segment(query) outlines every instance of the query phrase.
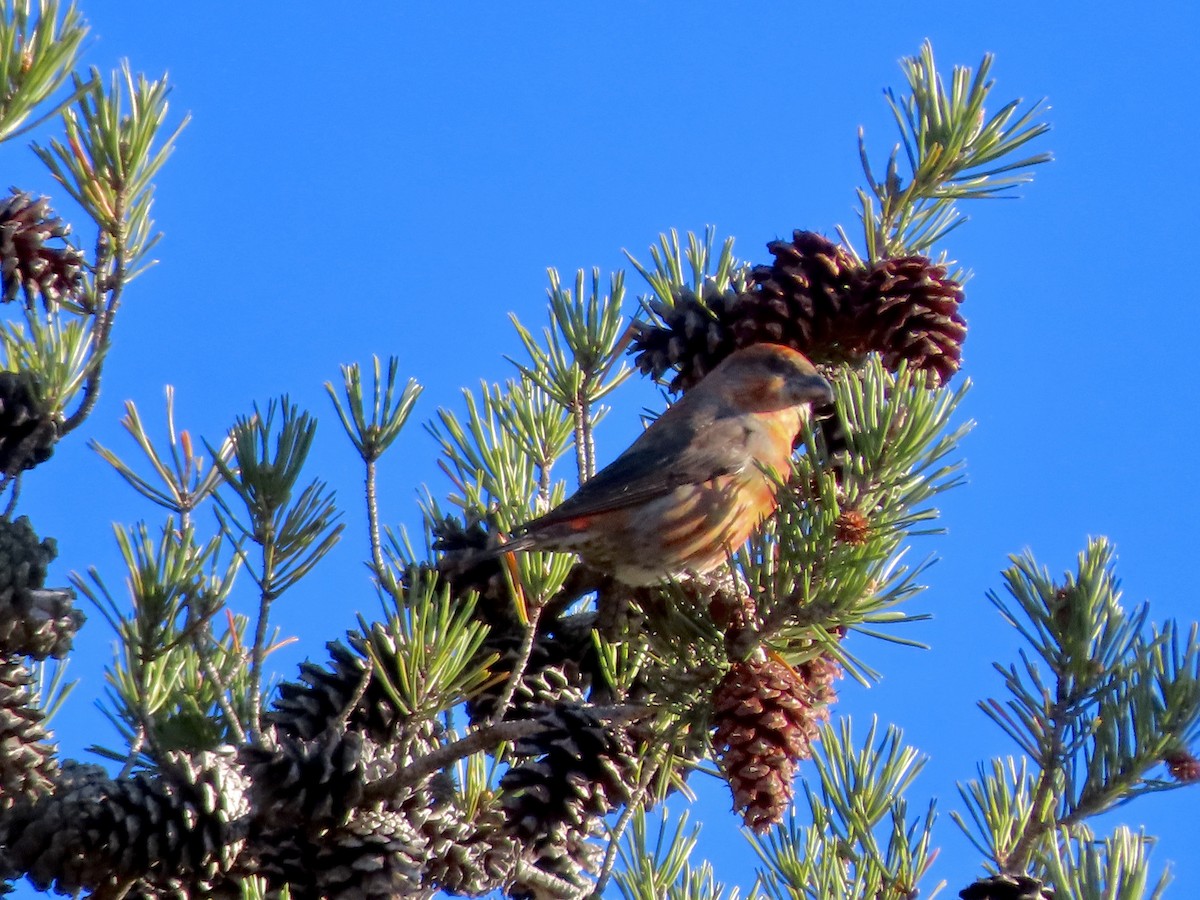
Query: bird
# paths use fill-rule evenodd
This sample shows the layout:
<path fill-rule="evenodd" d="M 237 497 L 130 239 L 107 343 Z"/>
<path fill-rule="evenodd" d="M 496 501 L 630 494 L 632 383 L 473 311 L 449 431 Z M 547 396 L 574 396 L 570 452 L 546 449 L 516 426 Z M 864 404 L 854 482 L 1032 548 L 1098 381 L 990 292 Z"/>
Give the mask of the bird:
<path fill-rule="evenodd" d="M 793 448 L 812 407 L 833 403 L 833 388 L 802 353 L 780 344 L 760 343 L 733 351 L 651 424 L 626 450 L 556 507 L 514 529 L 508 541 L 490 549 L 489 556 L 536 550 L 575 552 L 584 563 L 633 588 L 703 576 L 723 564 L 775 508 L 778 479 L 787 475 Z"/>

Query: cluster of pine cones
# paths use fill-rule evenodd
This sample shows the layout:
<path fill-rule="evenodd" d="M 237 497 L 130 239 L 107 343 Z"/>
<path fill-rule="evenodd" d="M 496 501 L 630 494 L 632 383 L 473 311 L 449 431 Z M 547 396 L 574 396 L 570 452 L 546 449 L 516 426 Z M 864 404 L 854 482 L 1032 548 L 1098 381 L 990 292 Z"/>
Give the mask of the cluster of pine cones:
<path fill-rule="evenodd" d="M 634 323 L 633 351 L 641 371 L 661 380 L 671 371 L 670 389 L 685 391 L 736 349 L 762 342 L 783 344 L 799 351 L 817 365 L 857 361 L 872 351 L 881 353 L 885 365 L 894 370 L 902 363 L 930 373 L 943 384 L 958 370 L 967 326 L 960 309 L 963 298 L 962 286 L 940 265 L 923 256 L 896 257 L 865 265 L 819 234 L 797 230 L 792 241 L 774 241 L 767 245 L 775 261 L 752 269 L 745 291 L 702 289 L 700 294 L 683 290 L 668 303 L 659 297 L 648 304 L 656 321 Z"/>

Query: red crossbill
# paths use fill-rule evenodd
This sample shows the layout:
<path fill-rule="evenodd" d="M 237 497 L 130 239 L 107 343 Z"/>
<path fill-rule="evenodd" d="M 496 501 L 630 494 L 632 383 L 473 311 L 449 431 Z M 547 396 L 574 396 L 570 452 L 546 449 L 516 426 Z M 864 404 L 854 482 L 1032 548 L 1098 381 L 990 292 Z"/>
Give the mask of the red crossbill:
<path fill-rule="evenodd" d="M 542 550 L 576 552 L 585 563 L 635 587 L 710 572 L 726 560 L 776 507 L 776 475 L 786 477 L 794 444 L 812 404 L 823 405 L 832 402 L 832 387 L 803 355 L 782 345 L 759 344 L 733 352 L 644 431 L 630 447 L 554 509 L 516 529 L 513 538 L 493 551 Z"/>

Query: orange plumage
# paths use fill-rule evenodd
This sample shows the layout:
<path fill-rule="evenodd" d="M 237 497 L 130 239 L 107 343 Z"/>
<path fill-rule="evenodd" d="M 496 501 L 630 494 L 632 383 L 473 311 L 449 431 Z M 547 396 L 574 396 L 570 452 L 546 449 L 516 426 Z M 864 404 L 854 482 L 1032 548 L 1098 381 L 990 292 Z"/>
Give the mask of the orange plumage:
<path fill-rule="evenodd" d="M 548 550 L 575 552 L 589 564 L 632 586 L 707 573 L 723 563 L 776 506 L 775 483 L 769 473 L 787 474 L 793 446 L 811 406 L 832 402 L 831 386 L 802 354 L 781 345 L 759 344 L 733 352 L 642 433 L 630 447 L 556 508 L 516 529 L 512 540 L 495 551 Z"/>

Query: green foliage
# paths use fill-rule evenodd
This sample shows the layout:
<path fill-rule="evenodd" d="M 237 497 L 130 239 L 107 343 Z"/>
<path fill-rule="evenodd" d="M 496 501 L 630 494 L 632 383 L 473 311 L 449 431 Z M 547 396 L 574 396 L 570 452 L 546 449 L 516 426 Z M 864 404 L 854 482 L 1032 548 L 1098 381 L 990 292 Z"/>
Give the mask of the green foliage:
<path fill-rule="evenodd" d="M 497 411 L 506 436 L 516 443 L 533 464 L 537 473 L 537 509 L 548 509 L 552 499 L 551 469 L 569 447 L 574 435 L 574 424 L 569 410 L 537 383 L 524 377 L 520 382 L 510 382 L 506 401 Z"/>
<path fill-rule="evenodd" d="M 807 491 L 781 493 L 781 510 L 740 558 L 742 575 L 755 593 L 761 618 L 779 626 L 777 649 L 787 658 L 803 653 L 815 639 L 834 652 L 854 671 L 867 670 L 824 637 L 848 629 L 900 641 L 900 636 L 874 628 L 913 620 L 897 608 L 924 588 L 916 581 L 927 564 L 906 566 L 906 538 L 940 532 L 928 526 L 939 514 L 930 503 L 936 496 L 962 483 L 962 461 L 950 458 L 974 423 L 954 423 L 955 412 L 970 386 L 966 380 L 955 390 L 929 388 L 921 375 L 902 366 L 895 374 L 886 370 L 875 356 L 859 371 L 843 370 L 833 378 L 837 415 L 848 446 L 834 473 L 817 433 L 805 432 L 806 451 L 796 458 L 791 484 L 809 486 Z M 844 540 L 838 523 L 847 512 L 864 516 L 868 533 L 859 541 Z"/>
<path fill-rule="evenodd" d="M 292 499 L 315 434 L 316 420 L 283 397 L 278 405 L 272 400 L 264 413 L 256 406 L 253 415 L 238 418 L 231 431 L 232 463 L 225 462 L 220 451 L 210 448 L 217 469 L 245 507 L 246 521 L 237 517 L 228 501 L 217 495 L 223 531 L 239 547 L 246 538 L 261 548 L 261 564 L 249 572 L 267 598 L 275 599 L 302 579 L 336 543 L 344 526 L 335 523 L 338 516 L 333 498 L 323 482 L 315 478 Z M 274 425 L 277 411 L 281 419 L 277 432 Z"/>
<path fill-rule="evenodd" d="M 957 200 L 1001 197 L 1033 177 L 1027 170 L 1052 158 L 1047 152 L 1013 161 L 1011 157 L 1019 148 L 1048 131 L 1050 125 L 1035 120 L 1043 105 L 1039 101 L 1020 113 L 1021 100 L 1010 101 L 988 119 L 985 106 L 994 85 L 988 78 L 994 57 L 986 53 L 975 72 L 966 67 L 954 66 L 948 91 L 936 68 L 932 45 L 926 40 L 919 55 L 901 61 L 911 93 L 900 98 L 889 88 L 887 98 L 899 130 L 909 172 L 907 182 L 900 173 L 899 146 L 890 155 L 882 181 L 876 178 L 870 166 L 863 131 L 859 131 L 859 150 L 868 188 L 858 190 L 868 259 L 872 261 L 909 254 L 926 254 L 966 220 L 956 206 Z"/>
<path fill-rule="evenodd" d="M 904 794 L 926 762 L 914 748 L 903 745 L 901 732 L 891 725 L 877 741 L 877 725 L 873 722 L 860 748 L 856 751 L 849 721 L 843 720 L 837 729 L 825 727 L 814 759 L 816 779 L 805 778 L 805 791 L 812 825 L 802 827 L 794 817 L 762 838 L 749 837 L 766 868 L 759 870 L 757 884 L 771 900 L 824 900 L 894 896 L 915 896 L 920 882 L 933 859 L 932 831 L 935 815 L 932 800 L 923 816 L 910 819 Z"/>
<path fill-rule="evenodd" d="M 147 255 L 159 238 L 150 215 L 153 202 L 154 178 L 173 151 L 175 140 L 186 125 L 187 117 L 167 136 L 162 135 L 168 110 L 166 80 L 151 81 L 122 65 L 120 73 L 113 73 L 106 91 L 99 73 L 93 70 L 89 85 L 75 76 L 76 89 L 82 94 L 75 107 L 63 112 L 66 142 L 52 139 L 48 147 L 35 144 L 35 151 L 54 177 L 99 227 L 102 234 L 95 284 L 88 303 L 93 310 L 101 305 L 99 295 L 129 281 L 151 264 Z"/>
<path fill-rule="evenodd" d="M 1148 852 L 1153 840 L 1122 826 L 1109 837 L 1096 841 L 1087 828 L 1074 828 L 1071 833 L 1062 833 L 1045 862 L 1047 878 L 1057 888 L 1059 895 L 1082 900 L 1160 900 L 1171 879 L 1165 870 L 1152 882 L 1149 867 Z"/>
<path fill-rule="evenodd" d="M 519 382 L 510 381 L 503 387 L 483 384 L 479 401 L 471 391 L 462 391 L 467 407 L 465 423 L 451 410 L 438 409 L 436 423 L 428 423 L 426 428 L 440 446 L 443 457 L 440 466 L 457 490 L 448 500 L 465 512 L 480 515 L 487 511 L 501 528 L 510 529 L 529 517 L 530 505 L 547 478 L 554 459 L 543 460 L 540 469 L 534 457 L 524 453 L 520 442 L 512 440 L 510 426 L 521 417 L 511 410 L 530 394 Z M 557 485 L 551 495 L 561 500 L 563 488 Z"/>
<path fill-rule="evenodd" d="M 624 278 L 621 272 L 612 274 L 609 294 L 601 295 L 599 269 L 592 269 L 590 291 L 585 292 L 585 273 L 580 269 L 576 274 L 574 290 L 563 288 L 557 270 L 549 269 L 550 315 L 552 326 L 544 329 L 541 345 L 514 315 L 512 321 L 531 360 L 529 366 L 514 362 L 524 375 L 544 390 L 564 408 L 572 409 L 584 402 L 595 403 L 614 389 L 631 373 L 627 366 L 620 364 L 610 378 L 606 377 L 619 358 L 622 329 L 621 306 L 624 294 Z"/>
<path fill-rule="evenodd" d="M 115 453 L 93 440 L 89 444 L 138 493 L 187 522 L 194 511 L 213 494 L 224 481 L 217 466 L 194 452 L 191 436 L 187 430 L 177 432 L 175 427 L 173 386 L 166 387 L 167 452 L 160 455 L 144 426 L 135 405 L 130 400 L 125 403 L 126 413 L 121 422 L 150 464 L 153 475 L 162 485 L 157 484 L 149 478 L 138 474 Z M 227 438 L 213 453 L 227 464 L 233 449 Z"/>
<path fill-rule="evenodd" d="M 396 394 L 399 359 L 389 356 L 386 377 L 382 376 L 379 357 L 373 357 L 373 387 L 371 407 L 368 411 L 362 388 L 361 368 L 357 363 L 342 367 L 343 387 L 345 398 L 344 404 L 332 385 L 327 382 L 326 387 L 343 427 L 365 462 L 375 462 L 398 436 L 409 416 L 423 388 L 413 379 L 409 379 L 397 398 Z"/>
<path fill-rule="evenodd" d="M 687 233 L 686 249 L 675 229 L 660 236 L 659 244 L 650 246 L 651 266 L 643 265 L 626 250 L 626 256 L 652 289 L 652 297 L 642 298 L 641 303 L 644 314 L 653 316 L 650 299 L 668 309 L 673 307 L 680 291 L 687 290 L 700 294 L 706 291 L 723 292 L 730 290 L 741 291 L 746 287 L 747 265 L 737 260 L 733 253 L 734 238 L 728 237 L 723 242 L 720 252 L 714 255 L 715 229 L 709 226 L 702 239 L 692 232 Z"/>
<path fill-rule="evenodd" d="M 106 81 L 94 68 L 84 78 L 76 68 L 88 28 L 73 3 L 65 7 L 56 0 L 13 0 L 0 7 L 0 142 L 23 135 L 61 113 L 62 137 L 31 145 L 37 157 L 97 228 L 92 257 L 84 256 L 80 289 L 46 302 L 44 314 L 27 309 L 24 324 L 6 322 L 0 335 L 5 369 L 31 374 L 42 413 L 56 422 L 59 438 L 81 426 L 95 407 L 115 316 L 126 284 L 153 262 L 148 255 L 158 238 L 151 216 L 155 180 L 187 118 L 168 131 L 167 83 L 135 75 L 126 64 Z M 71 83 L 71 93 L 55 102 L 54 95 Z M 12 507 L 19 489 L 19 479 L 12 479 Z"/>
<path fill-rule="evenodd" d="M 291 900 L 290 889 L 286 886 L 280 891 L 270 891 L 267 879 L 255 876 L 242 880 L 241 893 L 242 900 L 287 900 Z"/>
<path fill-rule="evenodd" d="M 427 570 L 412 571 L 403 581 L 402 593 L 393 597 L 393 606 L 385 622 L 372 624 L 360 617 L 360 629 L 372 637 L 367 646 L 374 671 L 398 708 L 407 717 L 430 719 L 455 706 L 491 679 L 490 666 L 497 658 L 496 654 L 480 655 L 487 628 L 473 617 L 475 603 L 451 597 L 446 586 Z"/>
<path fill-rule="evenodd" d="M 735 900 L 741 895 L 736 887 L 727 894 L 724 885 L 716 880 L 711 866 L 706 860 L 693 867 L 690 862 L 699 832 L 699 827 L 688 830 L 688 815 L 685 811 L 675 819 L 672 831 L 665 809 L 652 846 L 650 842 L 645 812 L 639 809 L 632 818 L 631 827 L 620 845 L 619 851 L 623 869 L 617 872 L 614 879 L 624 900 Z"/>
<path fill-rule="evenodd" d="M 342 367 L 344 403 L 331 383 L 326 382 L 326 388 L 345 431 L 365 464 L 365 488 L 372 565 L 377 578 L 385 583 L 389 575 L 384 563 L 376 493 L 376 463 L 396 439 L 406 423 L 421 392 L 421 387 L 411 377 L 397 396 L 399 359 L 389 356 L 386 375 L 382 375 L 379 357 L 373 357 L 373 383 L 371 408 L 368 412 L 363 390 L 361 370 L 358 364 Z M 394 592 L 399 586 L 389 583 L 388 588 Z"/>
<path fill-rule="evenodd" d="M 103 360 L 104 351 L 96 348 L 94 319 L 71 317 L 56 307 L 45 314 L 29 308 L 24 312 L 25 324 L 8 321 L 0 325 L 0 347 L 4 356 L 0 363 L 5 371 L 27 372 L 33 375 L 39 402 L 44 410 L 60 423 L 67 418 L 67 408 L 75 402 L 88 379 L 96 373 Z"/>
<path fill-rule="evenodd" d="M 1195 624 L 1183 638 L 1175 621 L 1151 627 L 1146 603 L 1127 612 L 1121 603 L 1112 547 L 1103 539 L 1093 539 L 1078 560 L 1077 570 L 1056 582 L 1027 552 L 1004 573 L 1008 599 L 992 591 L 988 597 L 1027 644 L 1019 664 L 997 665 L 1009 699 L 984 701 L 980 707 L 1018 746 L 1027 760 L 996 760 L 979 770 L 979 779 L 959 786 L 968 814 L 953 817 L 1000 872 L 1033 870 L 1060 885 L 1064 868 L 1077 864 L 1090 871 L 1106 868 L 1105 853 L 1120 854 L 1121 869 L 1132 880 L 1108 879 L 1116 897 L 1141 897 L 1146 874 L 1141 845 L 1126 833 L 1095 843 L 1083 820 L 1139 796 L 1183 785 L 1151 774 L 1172 755 L 1194 743 L 1200 729 L 1200 651 Z"/>
<path fill-rule="evenodd" d="M 585 297 L 585 279 L 583 270 L 577 271 L 574 290 L 563 289 L 557 270 L 549 269 L 550 327 L 543 329 L 543 344 L 539 344 L 514 315 L 511 319 L 531 360 L 528 366 L 512 360 L 524 377 L 570 414 L 573 423 L 579 481 L 584 481 L 595 473 L 595 452 L 592 430 L 603 414 L 596 404 L 622 383 L 633 371 L 622 362 L 617 364 L 625 345 L 622 311 L 624 276 L 620 271 L 612 275 L 609 294 L 601 296 L 599 269 L 592 269 L 590 290 Z"/>
<path fill-rule="evenodd" d="M 116 658 L 108 674 L 110 707 L 107 711 L 136 756 L 145 740 L 159 759 L 165 750 L 192 747 L 210 748 L 229 738 L 234 722 L 221 723 L 212 711 L 218 701 L 213 692 L 225 693 L 238 679 L 241 653 L 234 652 L 241 639 L 231 630 L 225 641 L 209 646 L 210 620 L 224 607 L 240 563 L 236 557 L 222 567 L 218 559 L 221 542 L 219 536 L 200 544 L 191 526 L 178 528 L 170 517 L 156 541 L 144 522 L 131 529 L 115 528 L 117 543 L 128 572 L 129 606 L 113 597 L 96 568 L 90 569 L 87 580 L 74 574 L 72 584 L 100 610 L 120 639 Z M 217 657 L 225 677 L 206 681 L 202 669 L 203 659 Z M 109 751 L 115 759 L 123 755 Z"/>
<path fill-rule="evenodd" d="M 15 0 L 0 8 L 0 136 L 0 142 L 20 136 L 58 112 L 58 108 L 52 109 L 28 125 L 26 120 L 66 82 L 77 63 L 88 28 L 72 2 L 63 13 L 57 0 L 29 0 Z"/>
<path fill-rule="evenodd" d="M 47 723 L 60 711 L 78 682 L 65 680 L 70 660 L 42 660 L 33 670 L 31 706 L 40 710 Z"/>

